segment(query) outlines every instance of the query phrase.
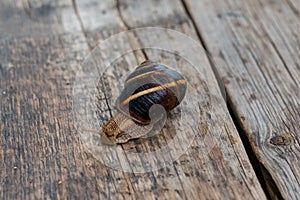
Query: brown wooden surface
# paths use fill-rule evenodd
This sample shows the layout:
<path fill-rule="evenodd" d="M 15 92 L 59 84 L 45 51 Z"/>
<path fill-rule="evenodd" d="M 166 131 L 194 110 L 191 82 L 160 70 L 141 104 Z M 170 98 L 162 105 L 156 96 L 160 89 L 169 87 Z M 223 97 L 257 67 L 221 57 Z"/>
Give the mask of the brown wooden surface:
<path fill-rule="evenodd" d="M 284 199 L 300 199 L 300 148 L 299 144 L 300 118 L 300 37 L 300 22 L 299 18 L 300 8 L 299 1 L 225 1 L 220 0 L 212 1 L 196 1 L 191 0 L 188 4 L 198 28 L 199 28 L 209 51 L 220 66 L 220 73 L 226 86 L 232 108 L 237 120 L 246 134 L 257 157 L 262 167 L 270 173 L 265 179 L 272 179 Z M 212 28 L 211 24 L 215 24 L 217 29 Z"/>
<path fill-rule="evenodd" d="M 82 0 L 44 1 L 7 1 L 0 2 L 0 114 L 1 118 L 0 131 L 0 189 L 1 199 L 24 199 L 28 198 L 67 199 L 201 199 L 263 199 L 267 197 L 293 199 L 299 198 L 299 70 L 299 5 L 298 1 L 219 1 L 141 1 L 126 0 L 114 1 L 86 1 Z M 228 111 L 214 75 L 212 67 L 205 54 L 194 55 L 193 49 L 185 47 L 186 53 L 199 58 L 204 61 L 196 68 L 204 75 L 194 78 L 201 83 L 197 92 L 203 92 L 203 96 L 199 101 L 199 131 L 193 131 L 196 136 L 188 151 L 172 164 L 159 170 L 145 173 L 129 173 L 107 167 L 88 152 L 74 126 L 72 115 L 72 90 L 75 81 L 84 69 L 80 64 L 97 44 L 101 40 L 107 38 L 113 34 L 133 28 L 148 26 L 165 27 L 179 31 L 204 44 L 218 65 L 222 79 L 226 86 L 230 107 Z M 123 145 L 124 149 L 131 148 L 137 151 L 147 151 L 159 148 L 168 139 L 163 137 L 156 143 L 147 143 L 137 146 L 136 141 Z M 117 48 L 137 48 L 143 45 L 143 36 L 137 32 L 124 41 L 119 41 Z M 138 51 L 132 56 L 125 57 L 124 68 L 118 68 L 120 75 L 144 59 L 144 53 Z M 170 59 L 158 51 L 145 50 L 147 57 L 153 57 L 174 65 L 183 64 L 174 58 Z M 206 135 L 217 138 L 216 147 L 203 144 Z M 163 131 L 170 132 L 179 126 L 169 121 Z M 246 142 L 250 142 L 254 155 L 247 146 L 243 146 L 240 136 L 247 135 Z M 122 87 L 122 83 L 110 82 L 115 88 L 110 91 L 111 96 Z M 252 166 L 246 153 L 245 147 L 251 157 L 259 161 L 259 165 Z M 110 116 L 106 103 L 102 105 L 104 119 Z M 157 35 L 155 42 L 162 43 L 166 40 L 165 36 Z M 184 46 L 184 42 L 174 40 L 171 44 L 180 44 Z M 241 127 L 235 127 L 234 121 L 240 123 Z M 229 114 L 229 110 L 233 111 L 234 115 Z"/>

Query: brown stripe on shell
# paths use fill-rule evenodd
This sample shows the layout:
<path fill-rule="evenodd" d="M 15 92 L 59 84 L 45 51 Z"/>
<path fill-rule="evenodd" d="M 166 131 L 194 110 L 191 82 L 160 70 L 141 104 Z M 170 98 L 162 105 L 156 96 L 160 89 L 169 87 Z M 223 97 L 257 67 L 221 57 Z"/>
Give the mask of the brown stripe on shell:
<path fill-rule="evenodd" d="M 186 82 L 183 78 L 182 80 L 174 81 L 173 82 L 162 85 L 157 86 L 143 91 L 132 95 L 123 101 L 122 102 L 121 104 L 124 105 L 128 104 L 130 101 L 134 99 L 147 94 L 153 92 L 161 90 L 169 89 L 169 88 L 177 86 L 177 85 L 181 85 L 186 84 Z"/>
<path fill-rule="evenodd" d="M 150 118 L 149 113 L 149 109 L 155 104 L 159 104 L 163 106 L 167 112 L 171 110 L 179 104 L 182 100 L 185 94 L 186 88 L 186 82 L 183 76 L 179 73 L 174 70 L 170 69 L 167 66 L 153 62 L 149 61 L 138 67 L 127 77 L 124 88 L 122 92 L 116 102 L 116 107 L 118 111 L 122 112 L 122 113 L 138 123 L 145 124 L 149 123 Z"/>

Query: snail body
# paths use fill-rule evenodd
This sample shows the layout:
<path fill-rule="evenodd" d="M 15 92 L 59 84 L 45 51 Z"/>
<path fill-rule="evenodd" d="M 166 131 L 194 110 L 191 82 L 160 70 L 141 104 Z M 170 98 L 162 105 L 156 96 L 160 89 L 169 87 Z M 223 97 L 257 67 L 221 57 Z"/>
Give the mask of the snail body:
<path fill-rule="evenodd" d="M 186 81 L 182 75 L 174 70 L 170 69 L 166 66 L 152 61 L 147 60 L 140 64 L 127 78 L 124 85 L 124 89 L 121 93 L 116 102 L 116 106 L 118 113 L 107 122 L 102 128 L 102 132 L 104 133 L 101 138 L 102 142 L 109 144 L 124 143 L 131 139 L 138 138 L 144 136 L 152 130 L 156 122 L 160 120 L 162 116 L 162 113 L 160 109 L 153 110 L 155 104 L 160 106 L 158 108 L 164 109 L 166 113 L 178 106 L 184 97 L 186 90 Z"/>

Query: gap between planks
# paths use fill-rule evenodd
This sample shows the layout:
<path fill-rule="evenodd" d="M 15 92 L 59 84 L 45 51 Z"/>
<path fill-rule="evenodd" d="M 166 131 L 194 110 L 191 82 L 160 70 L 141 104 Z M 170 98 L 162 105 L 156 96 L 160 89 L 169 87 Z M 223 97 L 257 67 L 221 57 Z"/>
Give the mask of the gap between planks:
<path fill-rule="evenodd" d="M 214 62 L 210 52 L 202 35 L 201 36 L 201 32 L 197 26 L 194 18 L 193 17 L 185 0 L 181 0 L 182 4 L 187 15 L 190 19 L 197 34 L 198 38 L 206 52 L 207 56 L 209 60 L 214 73 L 215 77 L 218 81 L 219 87 L 227 104 L 227 107 L 233 122 L 240 136 L 247 154 L 258 179 L 268 199 L 275 194 L 279 194 L 279 199 L 283 199 L 280 195 L 279 191 L 274 181 L 270 175 L 266 170 L 260 169 L 265 167 L 260 164 L 247 138 L 246 134 L 241 127 L 239 123 L 240 123 L 234 112 L 232 101 L 230 100 L 230 96 L 228 96 L 223 82 L 217 68 L 214 64 Z M 268 184 L 267 179 L 269 182 Z"/>

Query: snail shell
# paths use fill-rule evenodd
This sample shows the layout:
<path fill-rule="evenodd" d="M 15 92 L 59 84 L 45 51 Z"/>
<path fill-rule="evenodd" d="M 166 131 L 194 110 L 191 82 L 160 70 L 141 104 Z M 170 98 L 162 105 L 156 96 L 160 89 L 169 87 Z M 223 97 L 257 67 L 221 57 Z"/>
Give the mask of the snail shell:
<path fill-rule="evenodd" d="M 103 133 L 101 139 L 105 144 L 124 143 L 131 139 L 142 137 L 148 133 L 153 129 L 155 122 L 159 120 L 161 116 L 161 112 L 159 110 L 153 115 L 150 111 L 153 105 L 161 105 L 167 113 L 180 104 L 186 92 L 186 82 L 183 76 L 179 73 L 159 63 L 147 60 L 140 64 L 135 70 L 135 71 L 128 76 L 125 82 L 124 89 L 121 93 L 116 102 L 116 106 L 118 113 L 105 124 L 102 129 Z"/>

